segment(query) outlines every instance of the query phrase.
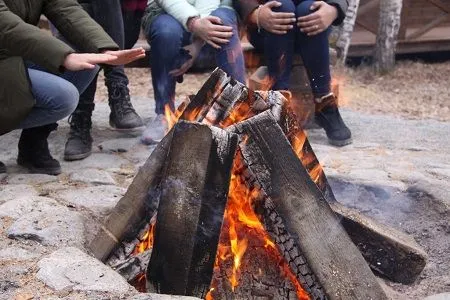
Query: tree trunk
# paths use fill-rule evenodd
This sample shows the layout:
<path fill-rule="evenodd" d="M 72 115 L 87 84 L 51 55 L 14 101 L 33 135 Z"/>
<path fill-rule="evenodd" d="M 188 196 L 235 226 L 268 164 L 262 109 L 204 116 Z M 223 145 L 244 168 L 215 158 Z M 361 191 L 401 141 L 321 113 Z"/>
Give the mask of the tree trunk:
<path fill-rule="evenodd" d="M 338 56 L 338 62 L 340 65 L 344 65 L 347 57 L 349 47 L 351 42 L 351 38 L 354 28 L 356 22 L 357 14 L 360 2 L 360 0 L 349 0 L 349 6 L 346 15 L 346 17 L 343 23 L 339 28 L 338 33 L 338 38 L 336 42 L 336 48 Z"/>
<path fill-rule="evenodd" d="M 389 72 L 394 69 L 395 61 L 395 53 L 398 33 L 399 33 L 401 18 L 402 0 L 381 0 L 380 7 L 380 12 L 379 25 L 375 48 L 374 59 L 374 67 L 376 72 L 381 74 Z"/>

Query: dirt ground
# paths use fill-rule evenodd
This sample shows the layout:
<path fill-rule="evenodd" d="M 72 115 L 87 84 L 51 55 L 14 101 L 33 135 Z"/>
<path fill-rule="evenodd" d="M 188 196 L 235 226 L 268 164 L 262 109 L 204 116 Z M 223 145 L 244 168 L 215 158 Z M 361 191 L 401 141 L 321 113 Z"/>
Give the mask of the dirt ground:
<path fill-rule="evenodd" d="M 383 76 L 374 76 L 369 67 L 347 68 L 335 71 L 333 77 L 337 78 L 340 83 L 341 104 L 353 110 L 371 113 L 392 114 L 413 119 L 434 119 L 442 121 L 450 121 L 450 85 L 448 80 L 450 76 L 450 62 L 429 64 L 420 62 L 402 61 L 397 66 L 393 73 Z M 151 83 L 150 71 L 148 69 L 130 68 L 125 70 L 129 77 L 131 94 L 137 97 L 148 97 L 153 99 L 153 91 Z M 190 94 L 195 94 L 208 76 L 208 73 L 186 75 L 183 83 L 177 86 L 177 97 L 180 99 Z M 104 101 L 108 98 L 105 86 L 99 83 L 98 101 Z"/>

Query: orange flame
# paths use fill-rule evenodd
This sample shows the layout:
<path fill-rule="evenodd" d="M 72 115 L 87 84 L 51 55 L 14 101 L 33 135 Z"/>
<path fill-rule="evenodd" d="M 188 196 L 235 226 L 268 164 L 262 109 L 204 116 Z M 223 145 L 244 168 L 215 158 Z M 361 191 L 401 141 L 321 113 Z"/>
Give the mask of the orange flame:
<path fill-rule="evenodd" d="M 260 198 L 261 190 L 248 188 L 243 173 L 245 169 L 241 156 L 237 155 L 235 159 L 232 174 L 230 185 L 228 201 L 225 213 L 225 219 L 229 227 L 228 233 L 230 242 L 230 245 L 220 242 L 218 249 L 218 253 L 216 259 L 216 267 L 220 267 L 227 260 L 232 258 L 233 262 L 232 272 L 229 281 L 234 292 L 239 283 L 240 272 L 245 254 L 248 247 L 248 240 L 246 236 L 253 236 L 262 241 L 270 256 L 273 257 L 280 267 L 283 274 L 292 281 L 299 299 L 309 299 L 307 294 L 303 289 L 295 276 L 279 251 L 275 244 L 271 239 L 254 210 L 254 204 Z M 214 286 L 207 295 L 206 299 L 212 300 L 213 296 Z"/>
<path fill-rule="evenodd" d="M 155 224 L 151 223 L 148 230 L 140 240 L 134 251 L 134 255 L 141 253 L 142 253 L 152 248 L 154 243 L 154 238 Z"/>

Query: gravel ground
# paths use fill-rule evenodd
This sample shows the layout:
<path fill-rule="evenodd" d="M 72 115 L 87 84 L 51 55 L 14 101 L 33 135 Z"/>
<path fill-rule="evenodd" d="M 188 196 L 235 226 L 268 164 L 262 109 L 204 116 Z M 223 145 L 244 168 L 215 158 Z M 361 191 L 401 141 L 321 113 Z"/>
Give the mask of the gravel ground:
<path fill-rule="evenodd" d="M 369 66 L 364 66 L 356 68 L 347 68 L 335 71 L 333 76 L 341 82 L 341 104 L 353 110 L 370 113 L 391 114 L 412 119 L 434 119 L 442 121 L 450 121 L 450 86 L 448 82 L 450 75 L 450 62 L 443 63 L 427 64 L 420 62 L 403 61 L 398 63 L 396 70 L 392 73 L 384 76 L 374 76 Z M 130 68 L 125 70 L 130 80 L 130 89 L 133 96 L 146 97 L 153 100 L 153 89 L 151 83 L 150 71 L 146 69 Z M 208 73 L 186 75 L 183 84 L 179 84 L 177 90 L 177 98 L 181 99 L 190 94 L 195 94 L 207 77 Z M 107 101 L 107 92 L 105 86 L 100 83 L 97 101 Z"/>

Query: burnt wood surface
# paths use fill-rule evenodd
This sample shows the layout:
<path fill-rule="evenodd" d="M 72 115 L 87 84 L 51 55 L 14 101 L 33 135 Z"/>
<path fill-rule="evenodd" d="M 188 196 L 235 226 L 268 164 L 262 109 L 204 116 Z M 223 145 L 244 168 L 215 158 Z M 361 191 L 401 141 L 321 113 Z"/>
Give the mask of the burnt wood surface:
<path fill-rule="evenodd" d="M 333 210 L 340 215 L 342 224 L 346 230 L 353 242 L 359 249 L 372 269 L 387 278 L 393 281 L 405 284 L 411 284 L 417 279 L 425 267 L 427 259 L 427 254 L 415 241 L 412 237 L 393 228 L 380 224 L 352 209 L 348 208 L 337 202 L 333 202 L 329 204 Z"/>
<path fill-rule="evenodd" d="M 89 248 L 93 255 L 101 261 L 105 261 L 116 247 L 125 239 L 135 239 L 141 229 L 146 226 L 156 210 L 158 206 L 158 199 L 155 192 L 160 182 L 162 173 L 168 152 L 172 139 L 172 130 L 156 147 L 143 166 L 140 168 L 125 194 L 119 201 L 95 237 L 90 243 Z"/>
<path fill-rule="evenodd" d="M 316 183 L 324 197 L 329 203 L 332 209 L 337 215 L 353 242 L 360 250 L 363 256 L 371 268 L 380 274 L 393 281 L 406 284 L 410 284 L 416 280 L 424 269 L 427 260 L 427 256 L 424 250 L 408 235 L 393 228 L 384 225 L 356 211 L 345 207 L 337 201 L 324 172 Z M 279 118 L 276 118 L 291 144 L 293 144 L 295 137 L 301 135 L 303 130 L 299 125 L 289 106 L 285 104 Z M 316 157 L 307 137 L 305 137 L 302 152 L 309 159 L 303 159 L 302 163 L 309 172 L 320 163 Z"/>
<path fill-rule="evenodd" d="M 161 195 L 156 222 L 153 251 L 147 272 L 147 284 L 150 291 L 167 294 L 196 296 L 204 297 L 209 290 L 224 213 L 227 198 L 231 172 L 231 167 L 237 144 L 237 136 L 226 132 L 220 129 L 212 129 L 205 125 L 181 121 L 175 125 L 172 146 L 167 159 L 167 163 L 161 184 Z"/>
<path fill-rule="evenodd" d="M 245 162 L 256 176 L 259 183 L 267 195 L 272 198 L 276 209 L 282 217 L 286 228 L 305 257 L 310 268 L 321 284 L 327 297 L 331 299 L 388 299 L 358 249 L 351 241 L 340 222 L 307 172 L 296 156 L 285 136 L 270 112 L 266 112 L 233 127 L 232 131 L 248 137 L 245 147 L 241 147 Z"/>

